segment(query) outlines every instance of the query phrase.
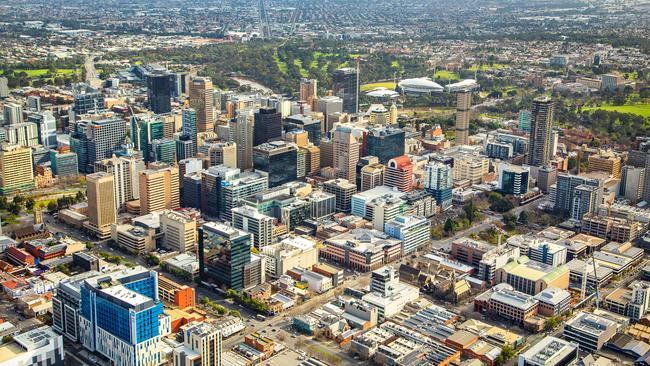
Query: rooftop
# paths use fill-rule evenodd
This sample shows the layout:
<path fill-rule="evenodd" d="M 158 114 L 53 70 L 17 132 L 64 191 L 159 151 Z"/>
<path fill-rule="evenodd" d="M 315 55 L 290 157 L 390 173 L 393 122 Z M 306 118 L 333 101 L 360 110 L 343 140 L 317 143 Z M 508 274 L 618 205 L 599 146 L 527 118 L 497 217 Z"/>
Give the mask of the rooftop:
<path fill-rule="evenodd" d="M 552 336 L 548 336 L 520 355 L 522 357 L 539 365 L 553 365 L 557 364 L 566 357 L 573 353 L 577 352 L 578 345 Z"/>
<path fill-rule="evenodd" d="M 616 328 L 617 324 L 613 321 L 590 313 L 581 312 L 573 318 L 567 321 L 565 325 L 575 329 L 587 333 L 598 335 L 605 331 L 607 328 L 612 327 Z M 565 330 L 566 333 L 566 327 Z"/>

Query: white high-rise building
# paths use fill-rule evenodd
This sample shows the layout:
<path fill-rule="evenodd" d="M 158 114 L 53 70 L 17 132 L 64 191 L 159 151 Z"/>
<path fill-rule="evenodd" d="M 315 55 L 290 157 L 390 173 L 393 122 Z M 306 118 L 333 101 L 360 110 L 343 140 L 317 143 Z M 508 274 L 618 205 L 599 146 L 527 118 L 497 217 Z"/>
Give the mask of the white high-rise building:
<path fill-rule="evenodd" d="M 180 328 L 183 335 L 183 345 L 174 349 L 173 354 L 173 366 L 199 365 L 204 366 L 221 366 L 222 352 L 222 338 L 221 331 L 213 325 L 205 322 L 192 322 Z"/>
<path fill-rule="evenodd" d="M 253 132 L 254 126 L 254 115 L 253 110 L 242 110 L 235 120 L 230 121 L 230 140 L 236 144 L 237 154 L 237 167 L 242 170 L 250 169 L 253 165 L 252 160 L 253 140 L 254 136 Z"/>
<path fill-rule="evenodd" d="M 170 210 L 165 210 L 160 215 L 160 224 L 161 230 L 164 234 L 163 241 L 163 246 L 174 251 L 181 253 L 190 252 L 194 252 L 197 242 L 197 233 L 196 220 L 183 213 Z"/>
<path fill-rule="evenodd" d="M 265 215 L 258 212 L 255 208 L 243 206 L 234 208 L 231 210 L 232 216 L 232 223 L 235 228 L 245 231 L 251 234 L 253 238 L 253 246 L 258 249 L 260 249 L 272 243 L 272 231 L 274 218 Z"/>

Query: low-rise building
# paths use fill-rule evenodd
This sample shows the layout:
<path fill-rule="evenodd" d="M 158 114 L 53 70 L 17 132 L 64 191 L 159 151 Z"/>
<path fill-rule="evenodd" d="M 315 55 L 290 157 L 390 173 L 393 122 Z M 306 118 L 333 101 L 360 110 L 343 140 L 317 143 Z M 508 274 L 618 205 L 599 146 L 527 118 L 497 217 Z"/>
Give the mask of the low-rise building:
<path fill-rule="evenodd" d="M 579 358 L 579 345 L 575 343 L 570 342 L 551 336 L 547 336 L 536 344 L 518 356 L 518 366 L 559 366 L 570 365 L 576 362 Z"/>
<path fill-rule="evenodd" d="M 331 238 L 325 241 L 325 245 L 320 250 L 321 256 L 337 263 L 347 268 L 359 271 L 366 272 L 377 269 L 400 258 L 402 250 L 402 242 L 378 230 L 360 229 L 354 229 L 342 234 Z"/>
<path fill-rule="evenodd" d="M 532 296 L 515 290 L 512 286 L 505 283 L 501 283 L 491 288 L 484 293 L 476 297 L 474 304 L 474 310 L 507 319 L 517 323 L 521 324 L 531 317 L 537 315 L 538 307 L 538 301 Z"/>
<path fill-rule="evenodd" d="M 577 343 L 581 350 L 588 352 L 595 352 L 601 349 L 607 341 L 613 337 L 617 330 L 617 324 L 613 321 L 597 315 L 583 312 L 582 311 L 565 323 L 563 335 L 565 340 Z"/>
<path fill-rule="evenodd" d="M 570 309 L 571 294 L 566 290 L 552 287 L 544 290 L 534 296 L 535 299 L 539 302 L 538 309 L 538 314 L 549 317 L 562 315 Z"/>
<path fill-rule="evenodd" d="M 179 284 L 164 276 L 158 276 L 158 295 L 160 299 L 181 309 L 194 306 L 195 304 L 195 293 L 194 288 L 184 285 Z"/>
<path fill-rule="evenodd" d="M 562 289 L 567 289 L 569 285 L 569 269 L 564 265 L 555 267 L 542 263 L 530 260 L 528 257 L 523 256 L 508 263 L 496 271 L 496 283 L 508 283 L 517 290 L 530 295 L 534 295 L 549 287 L 554 287 Z"/>

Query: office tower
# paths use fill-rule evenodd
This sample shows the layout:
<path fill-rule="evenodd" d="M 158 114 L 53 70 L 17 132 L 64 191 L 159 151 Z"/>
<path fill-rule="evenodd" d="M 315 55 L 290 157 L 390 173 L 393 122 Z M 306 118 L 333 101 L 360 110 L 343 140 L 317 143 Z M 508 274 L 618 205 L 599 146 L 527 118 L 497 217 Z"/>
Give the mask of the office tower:
<path fill-rule="evenodd" d="M 51 166 L 53 174 L 59 177 L 66 177 L 77 176 L 79 172 L 78 165 L 77 154 L 69 151 L 65 152 L 62 151 L 50 150 L 50 158 Z"/>
<path fill-rule="evenodd" d="M 456 145 L 469 145 L 469 127 L 472 96 L 471 91 L 464 90 L 456 93 L 456 117 L 455 125 L 456 135 Z"/>
<path fill-rule="evenodd" d="M 115 205 L 114 188 L 115 180 L 113 175 L 104 171 L 86 175 L 87 186 L 88 208 L 88 228 L 96 234 L 101 240 L 110 237 L 110 225 L 115 223 L 117 217 Z"/>
<path fill-rule="evenodd" d="M 140 211 L 141 215 L 164 209 L 175 209 L 179 208 L 180 202 L 180 194 L 178 172 L 178 167 L 165 167 L 156 169 L 149 169 L 139 172 Z"/>
<path fill-rule="evenodd" d="M 426 218 L 407 215 L 400 215 L 391 220 L 384 225 L 384 232 L 388 235 L 402 241 L 402 256 L 411 254 L 430 243 L 430 221 Z"/>
<path fill-rule="evenodd" d="M 568 216 L 573 211 L 573 207 L 576 188 L 581 185 L 588 185 L 601 188 L 601 193 L 603 184 L 602 180 L 567 174 L 558 174 L 555 193 L 555 202 L 554 209 Z M 598 200 L 598 205 L 602 200 L 602 192 L 601 196 Z"/>
<path fill-rule="evenodd" d="M 256 249 L 260 250 L 264 247 L 271 244 L 273 237 L 272 238 L 273 225 L 275 218 L 259 213 L 255 208 L 244 206 L 232 208 L 232 223 L 233 227 L 251 234 L 253 245 Z"/>
<path fill-rule="evenodd" d="M 181 187 L 181 191 L 183 189 L 182 184 L 184 176 L 188 175 L 192 173 L 203 171 L 204 161 L 202 158 L 185 158 L 187 159 L 180 160 L 177 165 L 179 170 L 179 179 Z"/>
<path fill-rule="evenodd" d="M 209 323 L 201 322 L 193 322 L 182 326 L 180 332 L 183 336 L 183 344 L 173 350 L 173 366 L 221 366 L 222 340 L 221 330 L 216 326 Z"/>
<path fill-rule="evenodd" d="M 126 136 L 126 125 L 123 120 L 111 118 L 97 121 L 90 121 L 83 123 L 85 132 L 78 130 L 71 141 L 71 148 L 78 156 L 79 166 L 80 170 L 89 173 L 93 173 L 95 162 L 101 160 L 112 157 L 115 151 L 121 148 Z M 82 162 L 86 164 L 85 167 L 81 165 Z"/>
<path fill-rule="evenodd" d="M 190 108 L 182 111 L 182 135 L 188 136 L 193 143 L 192 155 L 186 157 L 192 157 L 196 154 L 198 147 L 198 142 L 197 135 L 198 131 L 197 120 L 197 115 L 195 110 Z"/>
<path fill-rule="evenodd" d="M 299 146 L 299 150 L 304 154 L 305 166 L 305 175 L 308 176 L 316 175 L 320 169 L 320 148 L 311 144 L 304 146 Z"/>
<path fill-rule="evenodd" d="M 398 122 L 398 111 L 397 106 L 393 103 L 390 108 L 389 111 L 389 124 L 394 125 L 396 125 Z"/>
<path fill-rule="evenodd" d="M 23 146 L 32 147 L 36 146 L 40 144 L 39 139 L 38 127 L 37 124 L 30 122 L 21 122 L 0 128 L 0 137 L 4 137 L 3 140 L 12 144 Z"/>
<path fill-rule="evenodd" d="M 258 172 L 246 172 L 242 173 L 239 168 L 232 168 L 222 165 L 211 167 L 206 171 L 202 173 L 203 202 L 204 206 L 201 210 L 207 215 L 216 217 L 219 216 L 226 221 L 232 221 L 231 209 L 239 206 L 241 199 L 262 191 L 268 188 L 268 177 L 262 173 Z"/>
<path fill-rule="evenodd" d="M 554 108 L 554 103 L 548 96 L 540 96 L 533 101 L 533 106 L 531 112 L 531 130 L 529 140 L 529 149 L 527 159 L 528 165 L 539 167 L 543 165 L 547 165 L 552 158 L 551 144 L 552 146 L 551 131 L 553 122 Z"/>
<path fill-rule="evenodd" d="M 325 134 L 329 132 L 334 128 L 333 123 L 333 118 L 330 116 L 343 113 L 343 101 L 340 97 L 334 96 L 326 96 L 319 99 L 318 100 L 317 108 L 318 112 L 323 113 L 324 118 L 323 125 L 323 133 Z"/>
<path fill-rule="evenodd" d="M 123 210 L 126 202 L 140 198 L 139 191 L 139 183 L 138 172 L 145 170 L 145 165 L 142 159 L 135 157 L 118 157 L 114 156 L 111 158 L 102 160 L 95 163 L 95 171 L 109 173 L 114 176 L 114 188 L 115 206 L 117 211 Z"/>
<path fill-rule="evenodd" d="M 141 151 L 145 162 L 154 161 L 154 153 L 152 147 L 152 141 L 162 139 L 164 138 L 164 125 L 162 121 L 154 118 L 155 117 L 144 115 L 146 116 L 133 116 L 131 119 L 131 135 L 133 139 L 134 145 L 137 150 Z"/>
<path fill-rule="evenodd" d="M 28 95 L 26 101 L 27 107 L 30 111 L 39 112 L 41 111 L 41 100 L 40 96 L 38 96 L 30 95 L 29 97 Z"/>
<path fill-rule="evenodd" d="M 92 352 L 97 352 L 108 358 L 113 365 L 127 366 L 148 365 L 157 365 L 161 359 L 162 337 L 170 333 L 171 324 L 169 316 L 164 313 L 163 305 L 158 296 L 158 283 L 157 272 L 138 266 L 137 267 L 100 275 L 80 282 L 81 305 L 79 315 L 81 345 Z"/>
<path fill-rule="evenodd" d="M 151 141 L 151 148 L 153 153 L 153 157 L 152 161 L 161 162 L 168 164 L 172 164 L 176 162 L 177 151 L 176 150 L 176 141 L 172 139 L 166 138 L 158 139 Z"/>
<path fill-rule="evenodd" d="M 600 76 L 601 80 L 601 89 L 612 92 L 616 91 L 625 80 L 623 76 L 611 74 L 604 74 Z"/>
<path fill-rule="evenodd" d="M 254 133 L 254 115 L 252 110 L 244 110 L 234 119 L 230 120 L 230 128 L 231 136 L 230 141 L 236 143 L 238 160 L 237 167 L 244 171 L 253 167 L 252 156 Z"/>
<path fill-rule="evenodd" d="M 193 148 L 194 144 L 190 138 L 191 137 L 184 135 L 180 135 L 175 140 L 175 149 L 176 159 L 181 160 L 191 158 L 196 154 L 193 154 Z"/>
<path fill-rule="evenodd" d="M 39 140 L 40 144 L 48 148 L 57 148 L 57 137 L 56 132 L 57 128 L 56 124 L 56 120 L 51 111 L 43 111 L 45 112 L 31 114 L 28 118 L 28 122 L 36 124 L 38 131 Z"/>
<path fill-rule="evenodd" d="M 385 170 L 385 177 L 384 181 L 386 186 L 395 187 L 402 192 L 409 192 L 412 190 L 413 174 L 413 165 L 408 156 L 404 155 L 389 160 Z"/>
<path fill-rule="evenodd" d="M 181 203 L 182 207 L 188 207 L 195 208 L 201 210 L 202 208 L 203 197 L 202 186 L 202 171 L 193 172 L 185 174 L 182 178 L 181 187 Z M 207 215 L 207 211 L 203 213 Z"/>
<path fill-rule="evenodd" d="M 626 199 L 631 201 L 633 204 L 637 202 L 641 199 L 643 192 L 643 187 L 646 172 L 645 168 L 641 168 L 627 165 L 623 167 L 620 185 L 620 195 Z"/>
<path fill-rule="evenodd" d="M 224 288 L 231 288 L 235 290 L 240 290 L 244 288 L 244 268 L 251 260 L 251 239 L 249 234 L 221 223 L 212 222 L 208 222 L 199 229 L 199 270 L 201 281 L 214 282 Z"/>
<path fill-rule="evenodd" d="M 34 187 L 34 183 L 32 159 L 32 150 L 27 147 L 23 147 L 6 143 L 0 143 L 0 194 L 5 195 L 17 192 L 30 190 Z"/>
<path fill-rule="evenodd" d="M 335 170 L 337 179 L 338 178 L 346 179 L 351 182 L 356 182 L 356 166 L 359 159 L 359 144 L 356 139 L 352 134 L 352 130 L 348 127 L 339 126 L 334 130 L 334 134 L 332 139 L 333 143 L 333 166 Z"/>
<path fill-rule="evenodd" d="M 619 179 L 621 178 L 621 157 L 612 150 L 599 150 L 597 154 L 593 154 L 589 155 L 588 160 L 588 172 L 593 172 L 595 171 L 604 172 L 610 175 L 614 178 Z"/>
<path fill-rule="evenodd" d="M 160 214 L 160 225 L 161 231 L 164 235 L 162 243 L 163 247 L 182 253 L 189 252 L 194 254 L 196 247 L 197 227 L 196 220 L 183 213 L 169 210 L 166 210 Z"/>
<path fill-rule="evenodd" d="M 369 165 L 363 166 L 360 173 L 361 177 L 360 186 L 360 190 L 361 192 L 369 190 L 374 188 L 380 186 L 384 185 L 385 167 L 384 165 L 378 163 L 374 163 Z"/>
<path fill-rule="evenodd" d="M 402 129 L 393 127 L 380 127 L 369 130 L 366 136 L 366 155 L 375 156 L 379 158 L 379 163 L 386 164 L 391 159 L 401 156 L 405 154 L 405 133 Z"/>
<path fill-rule="evenodd" d="M 321 145 L 319 146 L 320 150 L 320 167 L 333 167 L 334 163 L 334 144 L 332 139 L 325 138 L 321 140 Z"/>
<path fill-rule="evenodd" d="M 319 146 L 321 141 L 321 121 L 304 115 L 293 115 L 286 118 L 284 125 L 285 133 L 294 130 L 302 130 L 307 132 L 308 138 L 315 146 Z"/>
<path fill-rule="evenodd" d="M 531 130 L 532 116 L 531 111 L 527 110 L 521 110 L 519 113 L 518 117 L 519 125 L 519 129 L 526 132 L 530 132 Z"/>
<path fill-rule="evenodd" d="M 591 185 L 583 184 L 577 186 L 574 190 L 570 214 L 570 218 L 577 221 L 580 221 L 586 213 L 596 213 L 601 203 L 603 194 L 602 187 L 593 186 Z"/>
<path fill-rule="evenodd" d="M 5 77 L 0 77 L 0 98 L 6 98 L 8 97 L 10 93 L 8 85 L 8 79 Z"/>
<path fill-rule="evenodd" d="M 303 101 L 311 102 L 312 98 L 317 97 L 318 86 L 318 81 L 315 79 L 310 79 L 302 78 L 300 84 L 299 99 Z"/>
<path fill-rule="evenodd" d="M 81 115 L 93 111 L 103 110 L 105 107 L 105 103 L 103 94 L 95 89 L 86 84 L 79 84 L 75 86 L 73 110 L 76 115 Z"/>
<path fill-rule="evenodd" d="M 513 165 L 505 163 L 501 163 L 499 167 L 499 171 L 498 188 L 506 194 L 519 195 L 526 194 L 528 191 L 530 168 Z"/>
<path fill-rule="evenodd" d="M 209 78 L 201 77 L 195 77 L 190 81 L 189 92 L 190 105 L 196 112 L 197 126 L 199 132 L 214 131 L 214 126 L 213 95 L 213 86 L 212 82 Z"/>
<path fill-rule="evenodd" d="M 282 137 L 282 118 L 281 113 L 274 108 L 264 107 L 254 113 L 254 126 L 253 147 L 267 142 L 280 140 Z"/>
<path fill-rule="evenodd" d="M 539 168 L 538 172 L 537 187 L 544 193 L 550 192 L 551 186 L 556 184 L 558 172 L 556 167 L 551 166 L 543 166 Z"/>
<path fill-rule="evenodd" d="M 159 114 L 167 113 L 171 112 L 171 96 L 172 88 L 170 75 L 166 71 L 160 72 L 155 71 L 146 75 L 147 85 L 147 98 L 149 107 L 154 113 Z"/>
<path fill-rule="evenodd" d="M 4 121 L 4 125 L 9 125 L 21 123 L 23 122 L 23 113 L 21 105 L 10 103 L 5 104 L 3 109 Z"/>
<path fill-rule="evenodd" d="M 350 212 L 351 208 L 351 201 L 352 197 L 357 191 L 356 185 L 344 179 L 336 179 L 325 182 L 323 186 L 323 191 L 335 195 L 336 199 L 336 211 L 341 212 Z"/>
<path fill-rule="evenodd" d="M 207 142 L 198 150 L 205 156 L 209 157 L 210 162 L 210 166 L 223 165 L 233 168 L 237 168 L 237 146 L 235 142 L 216 141 L 212 142 Z"/>
<path fill-rule="evenodd" d="M 253 166 L 256 171 L 264 172 L 268 177 L 268 183 L 270 188 L 276 187 L 283 184 L 297 180 L 297 172 L 298 166 L 297 162 L 298 154 L 298 148 L 293 144 L 287 143 L 283 141 L 276 141 L 253 147 Z"/>
<path fill-rule="evenodd" d="M 435 161 L 429 161 L 425 168 L 425 188 L 432 193 L 438 205 L 445 209 L 445 210 L 451 207 L 452 201 L 453 177 L 453 168 L 446 164 Z"/>
<path fill-rule="evenodd" d="M 343 105 L 343 112 L 348 113 L 358 113 L 358 74 L 356 69 L 352 68 L 342 68 L 334 71 L 332 78 L 333 88 L 334 94 L 342 99 Z"/>
<path fill-rule="evenodd" d="M 38 327 L 34 326 L 26 329 L 15 329 L 12 333 L 10 339 L 5 338 L 5 342 L 0 347 L 0 352 L 2 356 L 0 364 L 4 366 L 29 366 L 36 365 L 63 366 L 68 363 L 69 357 L 64 349 L 64 343 L 63 336 L 54 332 L 51 326 L 43 325 Z M 29 299 L 24 299 L 30 306 L 44 306 L 40 304 L 34 305 Z"/>

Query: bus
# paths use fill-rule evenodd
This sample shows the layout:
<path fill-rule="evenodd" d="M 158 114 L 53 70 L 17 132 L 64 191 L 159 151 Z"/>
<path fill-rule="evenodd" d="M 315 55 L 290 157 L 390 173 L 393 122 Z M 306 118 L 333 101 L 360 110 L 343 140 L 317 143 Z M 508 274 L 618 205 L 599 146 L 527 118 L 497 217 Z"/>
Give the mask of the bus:
<path fill-rule="evenodd" d="M 257 320 L 261 321 L 265 321 L 266 319 L 266 317 L 260 314 L 257 314 L 256 316 Z"/>

